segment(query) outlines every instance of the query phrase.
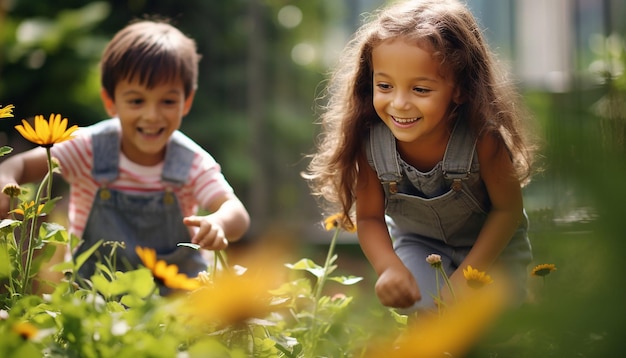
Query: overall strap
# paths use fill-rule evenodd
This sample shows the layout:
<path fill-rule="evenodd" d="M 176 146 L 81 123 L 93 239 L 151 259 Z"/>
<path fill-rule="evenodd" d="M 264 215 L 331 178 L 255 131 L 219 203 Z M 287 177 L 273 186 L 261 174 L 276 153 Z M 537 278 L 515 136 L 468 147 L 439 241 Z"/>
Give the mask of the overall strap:
<path fill-rule="evenodd" d="M 90 127 L 92 139 L 93 164 L 92 171 L 92 176 L 98 183 L 103 184 L 109 183 L 113 181 L 118 177 L 119 171 L 120 135 L 120 127 L 118 119 L 110 119 L 98 123 Z"/>
<path fill-rule="evenodd" d="M 468 178 L 475 153 L 475 149 L 477 140 L 472 134 L 466 121 L 460 118 L 455 125 L 445 152 L 442 166 L 444 178 L 449 180 L 453 180 L 452 188 L 456 190 L 460 190 L 460 181 Z"/>
<path fill-rule="evenodd" d="M 402 178 L 400 166 L 398 161 L 395 137 L 385 124 L 381 123 L 371 127 L 370 132 L 370 152 L 377 175 L 384 187 L 388 187 L 390 193 L 393 194 L 397 193 L 397 184 Z"/>
<path fill-rule="evenodd" d="M 187 182 L 192 163 L 195 156 L 195 151 L 199 149 L 196 143 L 184 135 L 179 131 L 175 131 L 172 136 L 166 150 L 165 160 L 162 175 L 162 181 L 179 187 L 184 185 Z"/>

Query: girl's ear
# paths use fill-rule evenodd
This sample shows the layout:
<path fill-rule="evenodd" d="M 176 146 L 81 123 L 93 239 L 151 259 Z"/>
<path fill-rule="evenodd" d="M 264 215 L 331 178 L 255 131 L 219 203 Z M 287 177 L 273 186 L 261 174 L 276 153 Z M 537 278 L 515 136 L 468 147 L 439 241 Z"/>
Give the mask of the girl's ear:
<path fill-rule="evenodd" d="M 115 104 L 113 99 L 112 99 L 104 88 L 101 88 L 100 94 L 104 107 L 106 111 L 109 116 L 114 117 L 117 115 L 117 112 Z"/>
<path fill-rule="evenodd" d="M 455 104 L 462 104 L 465 100 L 460 87 L 456 85 L 453 94 L 452 99 Z"/>
<path fill-rule="evenodd" d="M 183 110 L 183 116 L 186 116 L 189 112 L 192 106 L 195 94 L 195 90 L 192 90 L 188 96 L 185 100 Z"/>

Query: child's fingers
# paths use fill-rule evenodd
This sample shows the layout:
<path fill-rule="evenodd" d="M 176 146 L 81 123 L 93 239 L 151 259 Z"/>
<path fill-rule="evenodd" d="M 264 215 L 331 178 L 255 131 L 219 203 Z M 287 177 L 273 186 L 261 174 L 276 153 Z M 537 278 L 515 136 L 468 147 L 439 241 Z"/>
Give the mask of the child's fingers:
<path fill-rule="evenodd" d="M 183 223 L 188 226 L 193 226 L 200 227 L 202 220 L 200 217 L 196 216 L 189 216 L 184 218 L 183 219 Z"/>

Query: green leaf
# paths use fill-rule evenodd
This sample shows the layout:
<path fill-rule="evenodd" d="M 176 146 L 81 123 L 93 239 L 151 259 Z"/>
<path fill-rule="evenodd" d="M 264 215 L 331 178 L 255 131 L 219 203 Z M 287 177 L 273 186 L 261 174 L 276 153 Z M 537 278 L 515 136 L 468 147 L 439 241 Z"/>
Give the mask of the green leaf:
<path fill-rule="evenodd" d="M 328 280 L 331 280 L 339 283 L 345 285 L 352 285 L 357 283 L 363 280 L 363 278 L 362 277 L 352 276 L 337 276 L 333 277 L 329 277 Z"/>
<path fill-rule="evenodd" d="M 75 263 L 75 267 L 76 273 L 80 268 L 95 251 L 102 245 L 103 241 L 102 239 L 95 244 L 77 257 L 76 256 Z"/>
<path fill-rule="evenodd" d="M 0 221 L 0 229 L 2 229 L 6 227 L 13 227 L 18 226 L 21 222 L 21 221 L 9 219 L 5 219 Z"/>
<path fill-rule="evenodd" d="M 42 237 L 42 243 L 67 244 L 69 241 L 68 234 L 66 228 L 60 224 L 48 222 L 43 222 L 40 230 L 40 234 Z"/>
<path fill-rule="evenodd" d="M 13 149 L 10 147 L 6 146 L 2 146 L 1 148 L 0 146 L 0 157 L 8 154 L 12 152 Z"/>
<path fill-rule="evenodd" d="M 307 258 L 304 258 L 293 264 L 286 263 L 285 266 L 293 270 L 302 270 L 307 271 L 319 278 L 324 275 L 324 268 L 318 265 L 313 261 Z"/>

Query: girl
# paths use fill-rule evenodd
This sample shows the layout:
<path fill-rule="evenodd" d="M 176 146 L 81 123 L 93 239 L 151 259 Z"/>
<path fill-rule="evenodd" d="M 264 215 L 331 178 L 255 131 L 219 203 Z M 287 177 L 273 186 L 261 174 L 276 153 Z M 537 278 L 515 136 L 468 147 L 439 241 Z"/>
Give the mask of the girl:
<path fill-rule="evenodd" d="M 328 87 L 328 103 L 321 117 L 323 132 L 305 177 L 310 180 L 313 193 L 340 208 L 344 214 L 346 228 L 355 224 L 350 215 L 355 208 L 359 241 L 363 251 L 378 275 L 375 290 L 382 305 L 410 310 L 434 308 L 434 296 L 450 303 L 452 295 L 445 287 L 437 287 L 434 270 L 425 260 L 429 254 L 439 254 L 456 294 L 465 288 L 463 270 L 468 266 L 494 274 L 496 266 L 501 267 L 520 294 L 524 294 L 526 267 L 532 258 L 520 187 L 529 179 L 533 150 L 521 129 L 524 119 L 512 85 L 497 71 L 495 60 L 487 45 L 473 16 L 467 8 L 455 0 L 414 0 L 392 5 L 377 12 L 371 20 L 360 28 L 346 48 L 339 68 L 334 72 Z"/>

